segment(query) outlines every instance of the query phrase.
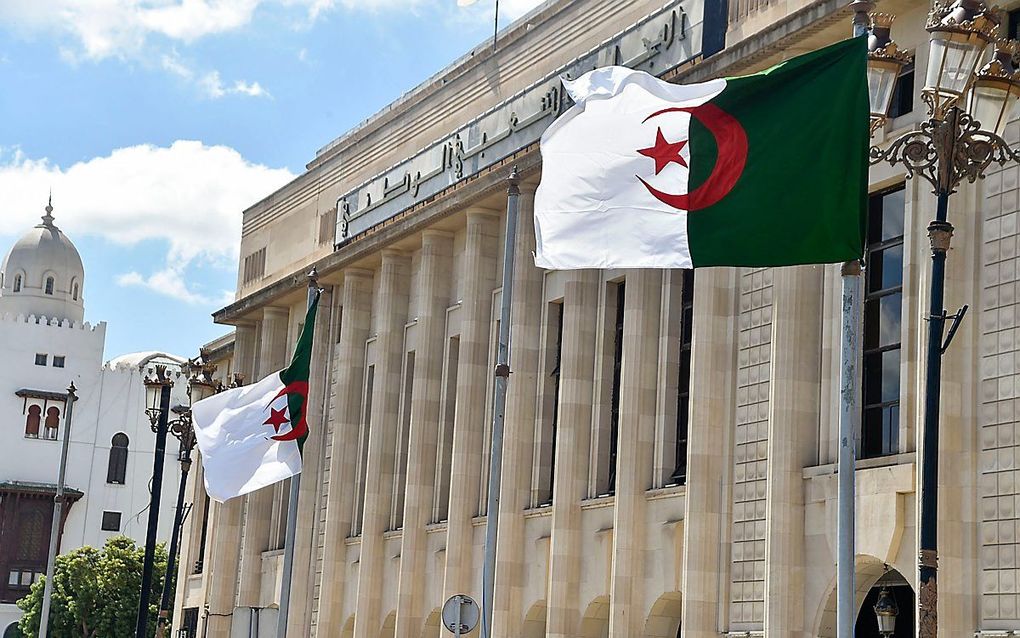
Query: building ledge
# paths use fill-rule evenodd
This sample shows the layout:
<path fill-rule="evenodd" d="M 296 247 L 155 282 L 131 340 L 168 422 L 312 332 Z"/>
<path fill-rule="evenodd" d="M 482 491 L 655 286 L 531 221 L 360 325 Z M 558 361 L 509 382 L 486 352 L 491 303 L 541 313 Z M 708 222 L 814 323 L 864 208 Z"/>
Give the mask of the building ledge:
<path fill-rule="evenodd" d="M 582 500 L 581 505 L 582 510 L 596 509 L 613 507 L 615 504 L 615 495 L 605 495 Z"/>
<path fill-rule="evenodd" d="M 31 398 L 52 401 L 59 401 L 66 402 L 67 398 L 67 392 L 54 392 L 25 388 L 21 388 L 15 392 L 16 396 L 23 398 Z"/>
<path fill-rule="evenodd" d="M 0 481 L 0 494 L 34 495 L 55 496 L 58 487 L 56 484 L 31 482 L 27 481 Z M 73 502 L 78 500 L 84 496 L 84 492 L 77 489 L 65 486 L 64 491 L 65 499 Z"/>
<path fill-rule="evenodd" d="M 914 464 L 916 460 L 916 452 L 908 452 L 904 453 L 856 460 L 855 467 L 856 471 L 885 467 Z M 803 471 L 803 478 L 807 479 L 822 476 L 834 474 L 838 473 L 838 463 L 830 463 L 822 465 L 806 467 Z"/>
<path fill-rule="evenodd" d="M 683 496 L 686 496 L 686 484 L 682 485 L 672 485 L 659 488 L 654 488 L 645 492 L 646 500 L 657 500 Z"/>

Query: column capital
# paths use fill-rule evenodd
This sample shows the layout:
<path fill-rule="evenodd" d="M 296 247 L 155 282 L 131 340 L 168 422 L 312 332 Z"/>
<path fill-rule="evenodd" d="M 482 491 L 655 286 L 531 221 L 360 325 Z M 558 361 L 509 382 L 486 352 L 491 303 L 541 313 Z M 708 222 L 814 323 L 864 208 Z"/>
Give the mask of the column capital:
<path fill-rule="evenodd" d="M 530 195 L 534 195 L 539 185 L 539 181 L 528 181 L 520 183 L 519 187 L 522 194 Z"/>
<path fill-rule="evenodd" d="M 285 307 L 267 305 L 263 307 L 263 319 L 273 319 L 278 318 L 282 315 L 289 316 L 290 309 Z"/>
<path fill-rule="evenodd" d="M 500 211 L 494 209 L 474 206 L 467 209 L 466 214 L 469 223 L 474 220 L 485 221 L 494 221 L 499 219 Z"/>
<path fill-rule="evenodd" d="M 402 261 L 407 260 L 409 257 L 406 252 L 395 248 L 383 248 L 380 252 L 383 263 Z"/>
<path fill-rule="evenodd" d="M 343 272 L 344 280 L 351 279 L 370 279 L 374 276 L 374 272 L 371 269 L 354 267 L 344 268 Z"/>
<path fill-rule="evenodd" d="M 454 233 L 449 231 L 431 228 L 421 230 L 422 241 L 423 239 L 423 245 L 427 240 L 431 241 L 436 240 L 448 240 L 454 238 Z"/>

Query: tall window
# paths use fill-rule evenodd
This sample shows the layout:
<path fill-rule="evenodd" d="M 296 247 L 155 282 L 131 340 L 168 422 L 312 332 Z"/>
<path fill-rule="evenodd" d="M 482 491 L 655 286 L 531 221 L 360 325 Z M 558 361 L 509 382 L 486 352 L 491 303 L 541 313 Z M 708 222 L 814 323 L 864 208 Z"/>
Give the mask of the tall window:
<path fill-rule="evenodd" d="M 74 301 L 78 300 L 79 291 L 79 287 L 77 282 L 76 281 L 73 285 L 72 292 L 72 297 Z"/>
<path fill-rule="evenodd" d="M 436 485 L 433 520 L 437 522 L 444 521 L 448 519 L 451 474 L 458 374 L 460 336 L 449 337 L 446 356 L 441 414 L 442 421 L 438 449 Z"/>
<path fill-rule="evenodd" d="M 26 419 L 25 436 L 29 438 L 38 438 L 40 429 L 42 408 L 38 405 L 31 405 L 28 409 L 28 413 Z"/>
<path fill-rule="evenodd" d="M 913 109 L 913 104 L 915 72 L 914 61 L 912 57 L 911 59 L 901 70 L 894 86 L 892 100 L 890 104 L 889 113 L 890 119 L 910 113 Z"/>
<path fill-rule="evenodd" d="M 564 303 L 548 303 L 546 330 L 546 341 L 542 406 L 542 416 L 539 426 L 541 430 L 537 439 L 535 484 L 534 505 L 541 506 L 551 504 L 553 497 L 557 433 L 560 402 L 559 392 L 560 386 Z"/>
<path fill-rule="evenodd" d="M 203 489 L 202 494 L 202 520 L 198 556 L 194 565 L 193 573 L 197 574 L 202 572 L 204 568 L 204 557 L 206 548 L 209 517 L 210 499 L 207 493 Z"/>
<path fill-rule="evenodd" d="M 47 409 L 44 423 L 45 429 L 44 435 L 46 439 L 52 440 L 56 440 L 59 426 L 60 412 L 59 408 L 52 406 Z"/>
<path fill-rule="evenodd" d="M 861 457 L 866 458 L 898 453 L 903 259 L 905 190 L 901 187 L 870 196 L 868 242 L 866 253 L 866 285 L 864 305 L 864 344 L 863 407 L 861 441 Z"/>
<path fill-rule="evenodd" d="M 54 291 L 54 278 L 51 276 L 46 278 L 45 283 L 45 294 L 49 295 L 53 295 Z"/>
<path fill-rule="evenodd" d="M 400 426 L 398 431 L 394 458 L 395 466 L 391 518 L 391 529 L 397 529 L 403 528 L 404 496 L 406 490 L 409 442 L 409 436 L 411 429 L 412 405 L 414 386 L 415 352 L 406 352 L 405 358 L 403 390 L 401 404 Z"/>
<path fill-rule="evenodd" d="M 375 365 L 369 365 L 366 372 L 361 425 L 358 446 L 358 459 L 355 507 L 355 511 L 352 520 L 352 536 L 359 536 L 362 530 L 366 493 L 368 447 L 371 428 L 372 406 L 372 399 L 374 391 L 374 381 Z"/>
<path fill-rule="evenodd" d="M 617 450 L 619 427 L 623 344 L 625 307 L 625 281 L 616 285 L 617 290 L 613 336 L 613 358 L 609 440 L 607 494 L 615 494 L 617 471 Z"/>
<path fill-rule="evenodd" d="M 125 485 L 126 475 L 126 468 L 128 456 L 128 450 L 129 438 L 123 433 L 116 433 L 112 439 L 108 462 L 107 483 Z"/>
<path fill-rule="evenodd" d="M 22 287 L 22 274 L 17 274 L 14 279 L 13 292 L 20 292 Z"/>
<path fill-rule="evenodd" d="M 694 284 L 694 269 L 686 269 L 682 271 L 681 296 L 681 311 L 678 384 L 677 389 L 677 410 L 675 440 L 675 467 L 670 480 L 677 485 L 686 483 L 687 461 L 687 444 L 688 440 L 692 344 L 693 330 Z"/>

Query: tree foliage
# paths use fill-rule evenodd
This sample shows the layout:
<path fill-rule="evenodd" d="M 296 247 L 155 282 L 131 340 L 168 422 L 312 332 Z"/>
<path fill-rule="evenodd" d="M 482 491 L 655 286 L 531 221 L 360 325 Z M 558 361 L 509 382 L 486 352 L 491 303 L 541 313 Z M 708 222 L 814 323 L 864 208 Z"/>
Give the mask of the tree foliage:
<path fill-rule="evenodd" d="M 49 623 L 49 635 L 70 638 L 109 638 L 133 636 L 135 627 L 145 549 L 126 536 L 116 536 L 109 539 L 102 549 L 86 546 L 58 556 L 56 560 Z M 24 613 L 19 625 L 26 638 L 37 638 L 39 629 L 45 580 L 44 576 L 31 587 L 30 593 L 17 603 Z M 154 636 L 160 596 L 167 562 L 167 554 L 164 544 L 159 544 L 156 549 L 150 597 L 148 637 Z"/>

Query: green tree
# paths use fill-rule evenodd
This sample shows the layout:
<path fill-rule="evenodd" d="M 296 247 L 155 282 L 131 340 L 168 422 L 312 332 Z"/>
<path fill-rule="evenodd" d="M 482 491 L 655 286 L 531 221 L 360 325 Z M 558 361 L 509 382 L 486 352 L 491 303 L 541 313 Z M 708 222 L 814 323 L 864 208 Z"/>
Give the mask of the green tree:
<path fill-rule="evenodd" d="M 122 638 L 134 635 L 144 553 L 144 549 L 125 536 L 116 536 L 109 539 L 102 549 L 86 546 L 61 555 L 56 559 L 49 625 L 49 635 L 64 638 Z M 25 613 L 18 625 L 27 638 L 36 638 L 39 632 L 45 577 L 31 586 L 30 593 L 16 604 Z M 154 636 L 159 602 L 167 559 L 165 544 L 159 544 L 156 549 L 150 598 L 148 636 Z"/>

